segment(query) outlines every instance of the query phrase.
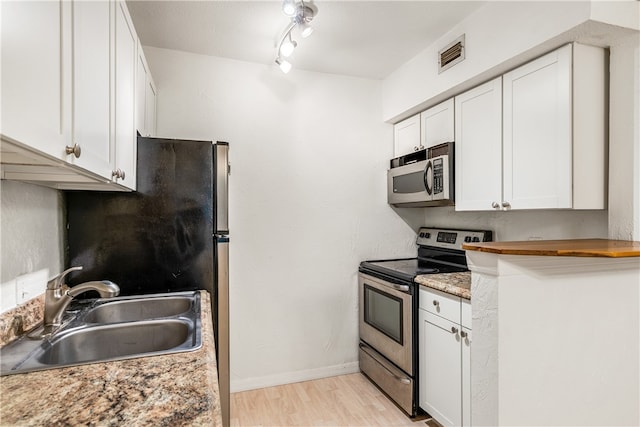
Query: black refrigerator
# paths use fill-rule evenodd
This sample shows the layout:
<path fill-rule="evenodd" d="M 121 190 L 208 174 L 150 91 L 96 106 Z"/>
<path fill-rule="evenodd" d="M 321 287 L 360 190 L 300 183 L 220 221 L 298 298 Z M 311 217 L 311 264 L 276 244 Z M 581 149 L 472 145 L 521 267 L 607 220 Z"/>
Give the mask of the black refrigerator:
<path fill-rule="evenodd" d="M 66 267 L 82 266 L 83 270 L 71 274 L 67 282 L 72 285 L 87 281 L 108 279 L 119 285 L 122 295 L 131 295 L 204 289 L 210 292 L 219 376 L 221 406 L 224 426 L 229 425 L 229 345 L 228 258 L 229 242 L 228 207 L 229 145 L 225 142 L 197 141 L 137 137 L 137 191 L 126 193 L 75 191 L 66 192 L 67 230 Z"/>

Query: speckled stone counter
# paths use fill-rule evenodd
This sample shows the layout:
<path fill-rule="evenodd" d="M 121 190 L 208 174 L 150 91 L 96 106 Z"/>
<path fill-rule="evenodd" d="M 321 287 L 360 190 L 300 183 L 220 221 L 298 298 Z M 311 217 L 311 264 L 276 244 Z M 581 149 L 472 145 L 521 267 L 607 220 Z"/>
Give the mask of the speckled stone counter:
<path fill-rule="evenodd" d="M 42 426 L 46 425 L 143 426 L 222 426 L 221 420 L 215 352 L 209 295 L 202 291 L 201 308 L 203 346 L 197 351 L 48 370 L 0 377 L 0 425 Z"/>
<path fill-rule="evenodd" d="M 471 272 L 460 272 L 458 273 L 452 273 L 434 274 L 420 275 L 415 278 L 415 282 L 423 286 L 441 291 L 470 300 L 471 298 Z"/>

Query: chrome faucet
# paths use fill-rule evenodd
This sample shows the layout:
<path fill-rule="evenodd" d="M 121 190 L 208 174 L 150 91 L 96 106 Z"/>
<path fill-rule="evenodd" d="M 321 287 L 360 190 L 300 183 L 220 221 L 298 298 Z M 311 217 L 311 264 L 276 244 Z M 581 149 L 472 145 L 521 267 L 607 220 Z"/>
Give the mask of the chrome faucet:
<path fill-rule="evenodd" d="M 64 279 L 67 274 L 73 271 L 82 270 L 81 266 L 77 267 L 71 267 L 48 281 L 45 296 L 44 319 L 44 331 L 43 336 L 52 334 L 55 330 L 61 326 L 63 314 L 73 298 L 82 293 L 89 290 L 95 290 L 104 298 L 117 296 L 120 291 L 119 286 L 107 280 L 99 281 L 90 281 L 79 284 L 71 288 L 64 283 Z"/>

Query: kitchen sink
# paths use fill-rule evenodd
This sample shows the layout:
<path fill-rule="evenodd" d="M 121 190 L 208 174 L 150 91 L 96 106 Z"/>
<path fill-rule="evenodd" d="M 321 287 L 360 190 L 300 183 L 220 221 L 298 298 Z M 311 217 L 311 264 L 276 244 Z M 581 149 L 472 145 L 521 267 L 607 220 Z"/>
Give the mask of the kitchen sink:
<path fill-rule="evenodd" d="M 160 298 L 132 299 L 122 299 L 115 301 L 104 302 L 88 310 L 81 319 L 87 323 L 106 323 L 129 322 L 157 318 L 175 316 L 186 312 L 191 309 L 195 302 L 193 298 L 185 295 L 186 296 L 169 296 Z"/>
<path fill-rule="evenodd" d="M 202 341 L 200 310 L 200 292 L 186 292 L 97 299 L 80 303 L 78 309 L 69 311 L 64 325 L 54 334 L 48 338 L 35 340 L 25 336 L 0 349 L 0 375 L 4 375 L 85 364 L 176 353 L 195 350 L 201 347 Z"/>

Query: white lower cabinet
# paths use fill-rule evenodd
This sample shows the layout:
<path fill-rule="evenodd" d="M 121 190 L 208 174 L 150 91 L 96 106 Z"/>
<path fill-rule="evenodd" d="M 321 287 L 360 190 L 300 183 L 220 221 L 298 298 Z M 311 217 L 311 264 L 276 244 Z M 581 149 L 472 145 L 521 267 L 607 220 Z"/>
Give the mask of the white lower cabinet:
<path fill-rule="evenodd" d="M 461 325 L 466 322 L 466 313 L 470 307 L 469 303 L 457 297 L 437 291 L 420 288 L 419 295 L 419 406 L 444 426 L 471 426 L 470 383 L 470 352 L 471 334 L 470 323 L 467 328 Z"/>

